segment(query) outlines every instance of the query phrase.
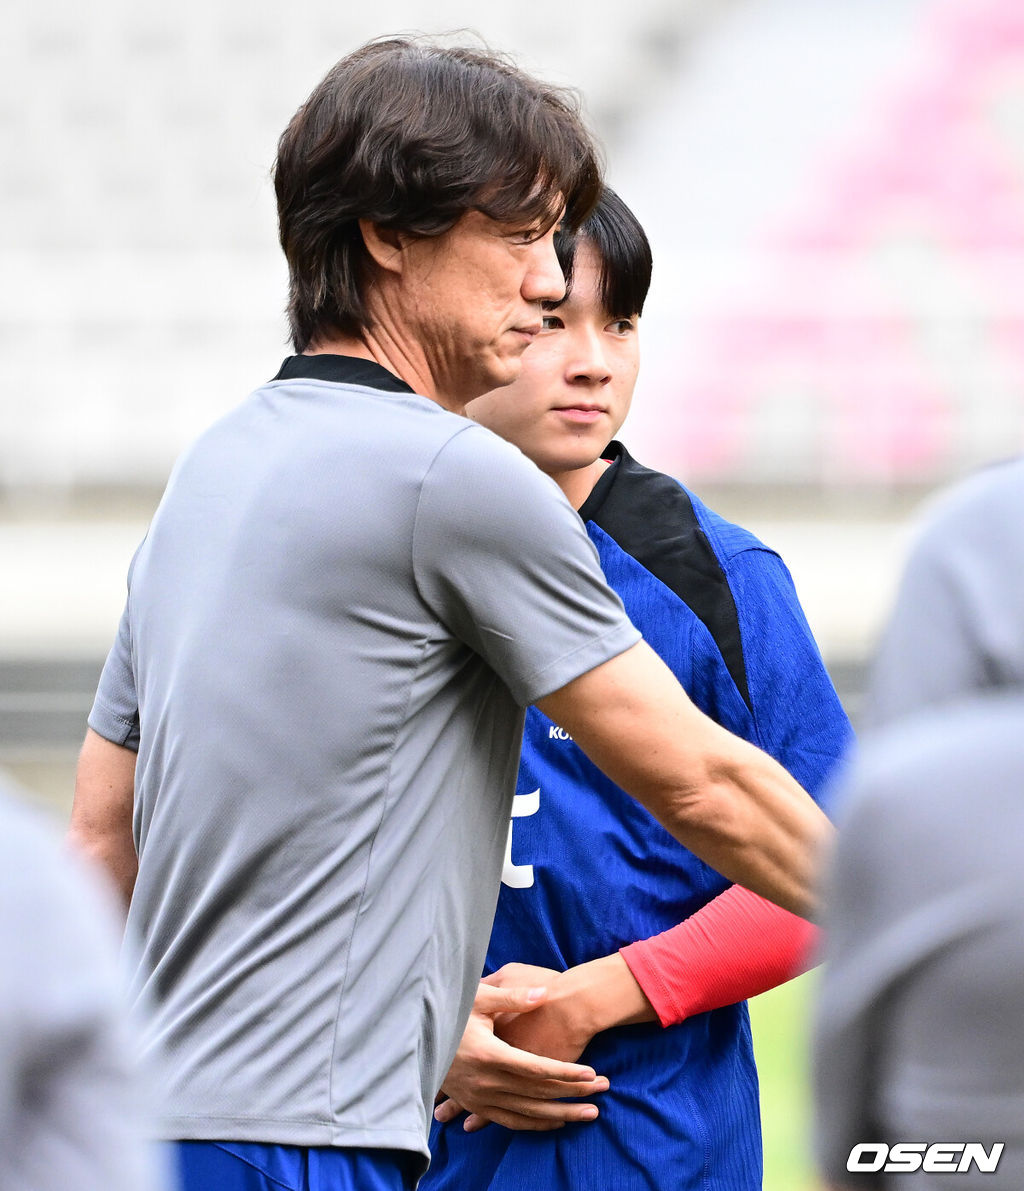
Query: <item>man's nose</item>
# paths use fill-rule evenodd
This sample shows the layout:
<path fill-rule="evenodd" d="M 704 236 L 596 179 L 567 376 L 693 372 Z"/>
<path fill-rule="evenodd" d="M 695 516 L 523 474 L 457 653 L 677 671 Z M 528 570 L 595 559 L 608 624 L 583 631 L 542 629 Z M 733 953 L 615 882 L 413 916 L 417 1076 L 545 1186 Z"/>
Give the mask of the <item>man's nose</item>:
<path fill-rule="evenodd" d="M 529 302 L 559 302 L 564 298 L 566 290 L 564 276 L 555 251 L 553 237 L 547 234 L 530 245 L 530 254 L 528 268 L 522 285 L 522 296 Z"/>

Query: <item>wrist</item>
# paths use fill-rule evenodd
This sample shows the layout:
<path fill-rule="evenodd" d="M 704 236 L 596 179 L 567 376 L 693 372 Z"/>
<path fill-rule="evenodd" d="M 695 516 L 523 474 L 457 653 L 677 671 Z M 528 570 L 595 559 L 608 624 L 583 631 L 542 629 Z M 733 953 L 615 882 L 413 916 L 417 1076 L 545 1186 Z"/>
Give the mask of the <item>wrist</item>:
<path fill-rule="evenodd" d="M 655 1010 L 620 954 L 616 953 L 576 966 L 563 973 L 552 992 L 557 997 L 569 997 L 573 1000 L 574 1013 L 590 1036 L 615 1026 L 659 1020 Z"/>

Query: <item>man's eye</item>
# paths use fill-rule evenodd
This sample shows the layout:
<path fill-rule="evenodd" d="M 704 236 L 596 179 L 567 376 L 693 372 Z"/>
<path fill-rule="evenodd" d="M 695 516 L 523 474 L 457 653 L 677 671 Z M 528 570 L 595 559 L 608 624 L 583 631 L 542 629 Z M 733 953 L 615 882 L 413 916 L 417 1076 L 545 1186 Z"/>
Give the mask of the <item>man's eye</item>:
<path fill-rule="evenodd" d="M 564 325 L 561 319 L 556 315 L 544 315 L 542 318 L 542 330 L 547 331 L 561 329 Z"/>
<path fill-rule="evenodd" d="M 613 332 L 620 335 L 625 335 L 635 330 L 635 325 L 632 319 L 624 318 L 615 320 L 611 325 Z"/>

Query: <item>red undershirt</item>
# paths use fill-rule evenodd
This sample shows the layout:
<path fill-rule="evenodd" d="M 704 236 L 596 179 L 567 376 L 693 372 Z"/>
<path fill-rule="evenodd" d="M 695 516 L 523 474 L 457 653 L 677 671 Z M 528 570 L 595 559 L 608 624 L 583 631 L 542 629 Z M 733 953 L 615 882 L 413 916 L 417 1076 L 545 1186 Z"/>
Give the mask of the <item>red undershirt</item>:
<path fill-rule="evenodd" d="M 620 952 L 665 1027 L 690 1016 L 747 999 L 776 986 L 813 966 L 819 931 L 815 926 L 740 886 L 731 887 L 681 924 L 656 936 L 621 948 Z"/>

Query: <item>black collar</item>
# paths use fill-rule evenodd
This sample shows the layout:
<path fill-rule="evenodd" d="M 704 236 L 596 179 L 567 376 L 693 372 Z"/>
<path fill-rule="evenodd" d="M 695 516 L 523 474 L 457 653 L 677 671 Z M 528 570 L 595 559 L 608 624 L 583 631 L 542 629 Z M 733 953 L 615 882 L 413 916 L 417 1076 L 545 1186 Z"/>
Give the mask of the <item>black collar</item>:
<path fill-rule="evenodd" d="M 624 459 L 628 464 L 633 462 L 627 451 L 621 443 L 613 440 L 603 452 L 603 458 L 611 460 L 611 466 L 604 471 L 579 510 L 579 515 L 584 522 L 594 520 L 613 486 Z"/>
<path fill-rule="evenodd" d="M 375 362 L 361 358 L 335 354 L 318 354 L 314 355 L 295 355 L 286 358 L 274 380 L 295 379 L 313 379 L 342 384 L 353 384 L 390 392 L 413 393 L 413 389 L 394 374 Z"/>

